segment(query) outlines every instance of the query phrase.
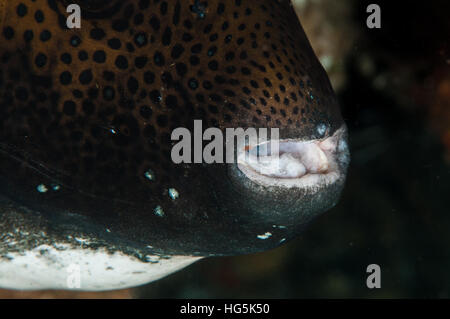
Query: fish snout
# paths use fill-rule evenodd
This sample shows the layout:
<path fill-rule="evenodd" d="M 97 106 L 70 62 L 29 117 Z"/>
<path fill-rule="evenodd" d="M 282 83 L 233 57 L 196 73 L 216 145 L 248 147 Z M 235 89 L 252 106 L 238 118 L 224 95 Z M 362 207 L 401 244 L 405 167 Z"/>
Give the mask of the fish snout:
<path fill-rule="evenodd" d="M 227 211 L 234 214 L 240 228 L 239 238 L 243 240 L 243 234 L 247 234 L 247 244 L 242 244 L 243 253 L 266 250 L 277 246 L 297 236 L 311 220 L 328 210 L 336 205 L 343 189 L 350 158 L 347 137 L 347 128 L 344 124 L 332 134 L 323 138 L 310 140 L 290 138 L 280 139 L 277 147 L 273 148 L 270 140 L 250 148 L 243 149 L 237 156 L 237 163 L 228 166 L 228 173 L 230 188 L 228 193 L 229 199 L 226 203 Z"/>

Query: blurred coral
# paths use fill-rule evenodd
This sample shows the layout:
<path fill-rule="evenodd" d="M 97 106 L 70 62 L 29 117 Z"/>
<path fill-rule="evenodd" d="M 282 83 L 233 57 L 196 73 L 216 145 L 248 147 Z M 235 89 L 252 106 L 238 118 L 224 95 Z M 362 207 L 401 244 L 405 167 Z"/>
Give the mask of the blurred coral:
<path fill-rule="evenodd" d="M 320 0 L 293 0 L 293 4 L 301 21 L 303 27 L 317 56 L 328 74 L 334 90 L 338 92 L 345 86 L 347 79 L 345 67 L 346 65 L 346 57 L 354 45 L 360 29 L 356 26 L 352 17 L 354 9 L 354 0 L 342 0 L 338 1 Z"/>

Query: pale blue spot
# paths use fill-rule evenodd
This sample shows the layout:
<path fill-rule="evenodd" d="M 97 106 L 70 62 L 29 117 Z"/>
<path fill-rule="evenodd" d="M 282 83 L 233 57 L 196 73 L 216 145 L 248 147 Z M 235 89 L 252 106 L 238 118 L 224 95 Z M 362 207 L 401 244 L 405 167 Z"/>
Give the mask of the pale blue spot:
<path fill-rule="evenodd" d="M 158 205 L 154 210 L 154 214 L 159 217 L 164 217 L 165 215 L 165 214 L 161 206 Z"/>
<path fill-rule="evenodd" d="M 170 188 L 168 191 L 169 195 L 172 200 L 176 200 L 179 196 L 179 192 L 175 189 L 174 188 Z"/>
<path fill-rule="evenodd" d="M 266 234 L 261 235 L 257 235 L 257 238 L 262 239 L 260 240 L 264 240 L 269 238 L 273 235 L 269 232 L 264 233 Z"/>
<path fill-rule="evenodd" d="M 42 193 L 46 193 L 48 190 L 48 188 L 43 184 L 41 184 L 37 186 L 37 188 L 38 192 Z"/>

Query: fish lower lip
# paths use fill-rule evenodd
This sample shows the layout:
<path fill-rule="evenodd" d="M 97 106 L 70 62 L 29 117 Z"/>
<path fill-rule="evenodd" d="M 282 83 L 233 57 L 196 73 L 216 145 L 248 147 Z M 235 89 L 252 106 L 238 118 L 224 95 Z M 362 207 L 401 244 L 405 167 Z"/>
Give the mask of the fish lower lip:
<path fill-rule="evenodd" d="M 279 140 L 279 150 L 272 154 L 270 151 L 270 141 L 265 143 L 260 144 L 238 155 L 238 169 L 248 178 L 252 181 L 262 186 L 268 187 L 273 186 L 288 188 L 303 188 L 312 190 L 322 188 L 335 182 L 345 177 L 345 173 L 349 160 L 349 154 L 346 136 L 346 127 L 344 125 L 331 136 L 323 139 L 309 140 L 291 139 Z"/>

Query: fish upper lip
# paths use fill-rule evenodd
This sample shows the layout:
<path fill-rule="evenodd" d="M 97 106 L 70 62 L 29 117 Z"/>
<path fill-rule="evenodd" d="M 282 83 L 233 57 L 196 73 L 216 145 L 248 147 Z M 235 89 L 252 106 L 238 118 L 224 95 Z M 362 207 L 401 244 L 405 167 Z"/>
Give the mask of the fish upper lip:
<path fill-rule="evenodd" d="M 256 147 L 260 147 L 268 142 L 262 143 L 246 151 L 238 152 L 238 161 L 237 165 L 239 169 L 247 178 L 263 187 L 274 187 L 305 189 L 312 193 L 337 182 L 345 178 L 347 167 L 350 159 L 347 141 L 347 129 L 345 124 L 332 135 L 321 139 L 304 140 L 300 139 L 281 139 L 279 142 L 279 153 L 273 155 L 256 157 L 255 152 Z"/>

